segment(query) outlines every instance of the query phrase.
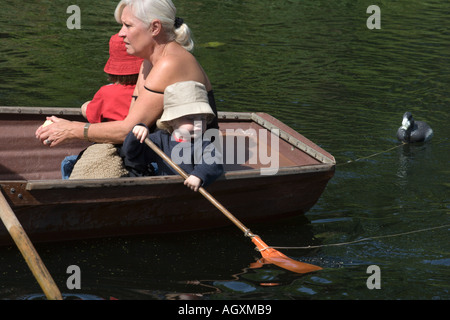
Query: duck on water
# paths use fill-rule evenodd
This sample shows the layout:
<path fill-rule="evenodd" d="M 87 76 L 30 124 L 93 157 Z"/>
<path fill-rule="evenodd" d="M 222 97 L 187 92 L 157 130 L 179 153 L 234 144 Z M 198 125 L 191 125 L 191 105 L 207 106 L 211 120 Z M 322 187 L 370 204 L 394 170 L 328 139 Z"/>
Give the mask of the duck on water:
<path fill-rule="evenodd" d="M 415 121 L 411 113 L 412 112 L 405 112 L 403 116 L 402 124 L 400 128 L 398 129 L 397 134 L 397 138 L 401 141 L 406 143 L 419 142 L 426 142 L 430 140 L 433 136 L 433 131 L 427 123 L 423 121 Z"/>

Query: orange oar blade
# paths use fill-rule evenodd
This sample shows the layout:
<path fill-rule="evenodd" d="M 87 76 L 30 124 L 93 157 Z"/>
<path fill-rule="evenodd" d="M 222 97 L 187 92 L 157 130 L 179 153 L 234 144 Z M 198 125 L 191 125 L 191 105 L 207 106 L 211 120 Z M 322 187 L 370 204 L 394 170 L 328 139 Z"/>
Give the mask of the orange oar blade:
<path fill-rule="evenodd" d="M 282 268 L 298 273 L 307 273 L 317 271 L 322 269 L 321 267 L 297 261 L 290 258 L 278 251 L 272 248 L 268 248 L 267 244 L 264 243 L 259 236 L 252 237 L 252 242 L 257 246 L 261 253 L 264 259 L 264 262 L 274 264 Z"/>

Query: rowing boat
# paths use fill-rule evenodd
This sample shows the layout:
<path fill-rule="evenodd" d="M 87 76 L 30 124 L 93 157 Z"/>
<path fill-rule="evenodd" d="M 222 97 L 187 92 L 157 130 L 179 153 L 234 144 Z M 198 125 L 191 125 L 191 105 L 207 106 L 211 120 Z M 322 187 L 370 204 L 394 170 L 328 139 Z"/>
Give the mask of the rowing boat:
<path fill-rule="evenodd" d="M 0 107 L 0 188 L 25 230 L 33 242 L 44 242 L 119 236 L 182 232 L 227 226 L 231 223 L 199 194 L 192 191 L 183 185 L 181 176 L 130 177 L 105 179 L 65 180 L 61 178 L 61 162 L 66 156 L 75 155 L 90 145 L 88 141 L 74 141 L 52 148 L 45 147 L 34 136 L 35 131 L 50 114 L 70 120 L 83 121 L 79 108 Z M 266 113 L 218 112 L 225 173 L 207 189 L 231 212 L 245 223 L 261 222 L 304 214 L 317 202 L 335 172 L 335 160 L 332 155 L 288 126 Z M 0 244 L 11 243 L 10 236 L 4 227 L 0 225 Z"/>

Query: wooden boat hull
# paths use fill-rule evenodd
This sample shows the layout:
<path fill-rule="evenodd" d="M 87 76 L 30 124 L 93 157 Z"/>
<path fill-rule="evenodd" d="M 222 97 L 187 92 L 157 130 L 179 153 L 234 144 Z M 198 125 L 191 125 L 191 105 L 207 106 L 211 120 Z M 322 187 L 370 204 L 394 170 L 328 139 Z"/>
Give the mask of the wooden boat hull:
<path fill-rule="evenodd" d="M 230 225 L 229 221 L 212 205 L 198 193 L 194 193 L 182 184 L 182 178 L 177 176 L 164 176 L 133 178 L 78 180 L 61 180 L 59 165 L 64 156 L 77 153 L 86 147 L 86 142 L 81 141 L 50 149 L 43 146 L 34 138 L 34 132 L 47 115 L 55 114 L 71 120 L 81 120 L 77 110 L 66 109 L 26 108 L 0 107 L 0 183 L 1 189 L 32 241 L 55 241 L 102 237 L 191 231 Z M 209 187 L 208 191 L 243 223 L 266 221 L 305 213 L 316 203 L 334 173 L 335 162 L 331 155 L 298 133 L 266 114 L 230 113 L 220 113 L 220 129 L 227 135 L 226 129 L 236 133 L 236 128 L 257 128 L 259 133 L 271 135 L 270 130 L 280 128 L 280 166 L 276 174 L 261 174 L 262 163 L 225 164 L 226 173 Z M 0 244 L 10 243 L 10 238 L 4 226 L 0 226 Z"/>

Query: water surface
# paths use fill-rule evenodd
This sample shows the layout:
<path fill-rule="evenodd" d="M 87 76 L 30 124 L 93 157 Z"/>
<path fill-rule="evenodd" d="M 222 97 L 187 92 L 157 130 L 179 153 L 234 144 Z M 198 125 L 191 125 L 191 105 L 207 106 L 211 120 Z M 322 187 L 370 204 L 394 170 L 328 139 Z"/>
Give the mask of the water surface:
<path fill-rule="evenodd" d="M 366 26 L 368 1 L 269 1 L 207 0 L 194 2 L 177 0 L 178 13 L 192 28 L 197 45 L 194 53 L 213 81 L 219 111 L 267 111 L 335 155 L 337 162 L 336 173 L 319 201 L 306 215 L 269 224 L 249 225 L 253 232 L 260 234 L 266 242 L 274 246 L 297 247 L 317 245 L 315 249 L 279 249 L 293 258 L 322 266 L 324 271 L 301 276 L 270 266 L 259 269 L 248 268 L 258 255 L 249 241 L 234 227 L 185 234 L 97 240 L 37 245 L 37 249 L 66 298 L 107 299 L 287 299 L 426 299 L 449 299 L 450 251 L 449 242 L 450 208 L 449 133 L 450 79 L 448 18 L 450 7 L 449 1 L 381 1 L 381 30 L 369 30 Z M 0 14 L 0 75 L 0 105 L 76 107 L 89 100 L 100 86 L 106 83 L 103 67 L 108 57 L 108 37 L 119 29 L 113 18 L 116 1 L 77 1 L 82 15 L 81 30 L 67 30 L 67 1 L 32 0 L 24 8 L 6 2 Z M 41 291 L 15 247 L 0 248 L 0 299 L 42 299 Z M 416 118 L 429 122 L 436 134 L 430 143 L 404 146 L 396 142 L 395 134 L 404 111 L 411 111 Z M 82 270 L 82 289 L 67 290 L 67 266 L 77 264 Z M 381 271 L 381 289 L 369 290 L 366 284 L 369 265 L 378 265 Z"/>

